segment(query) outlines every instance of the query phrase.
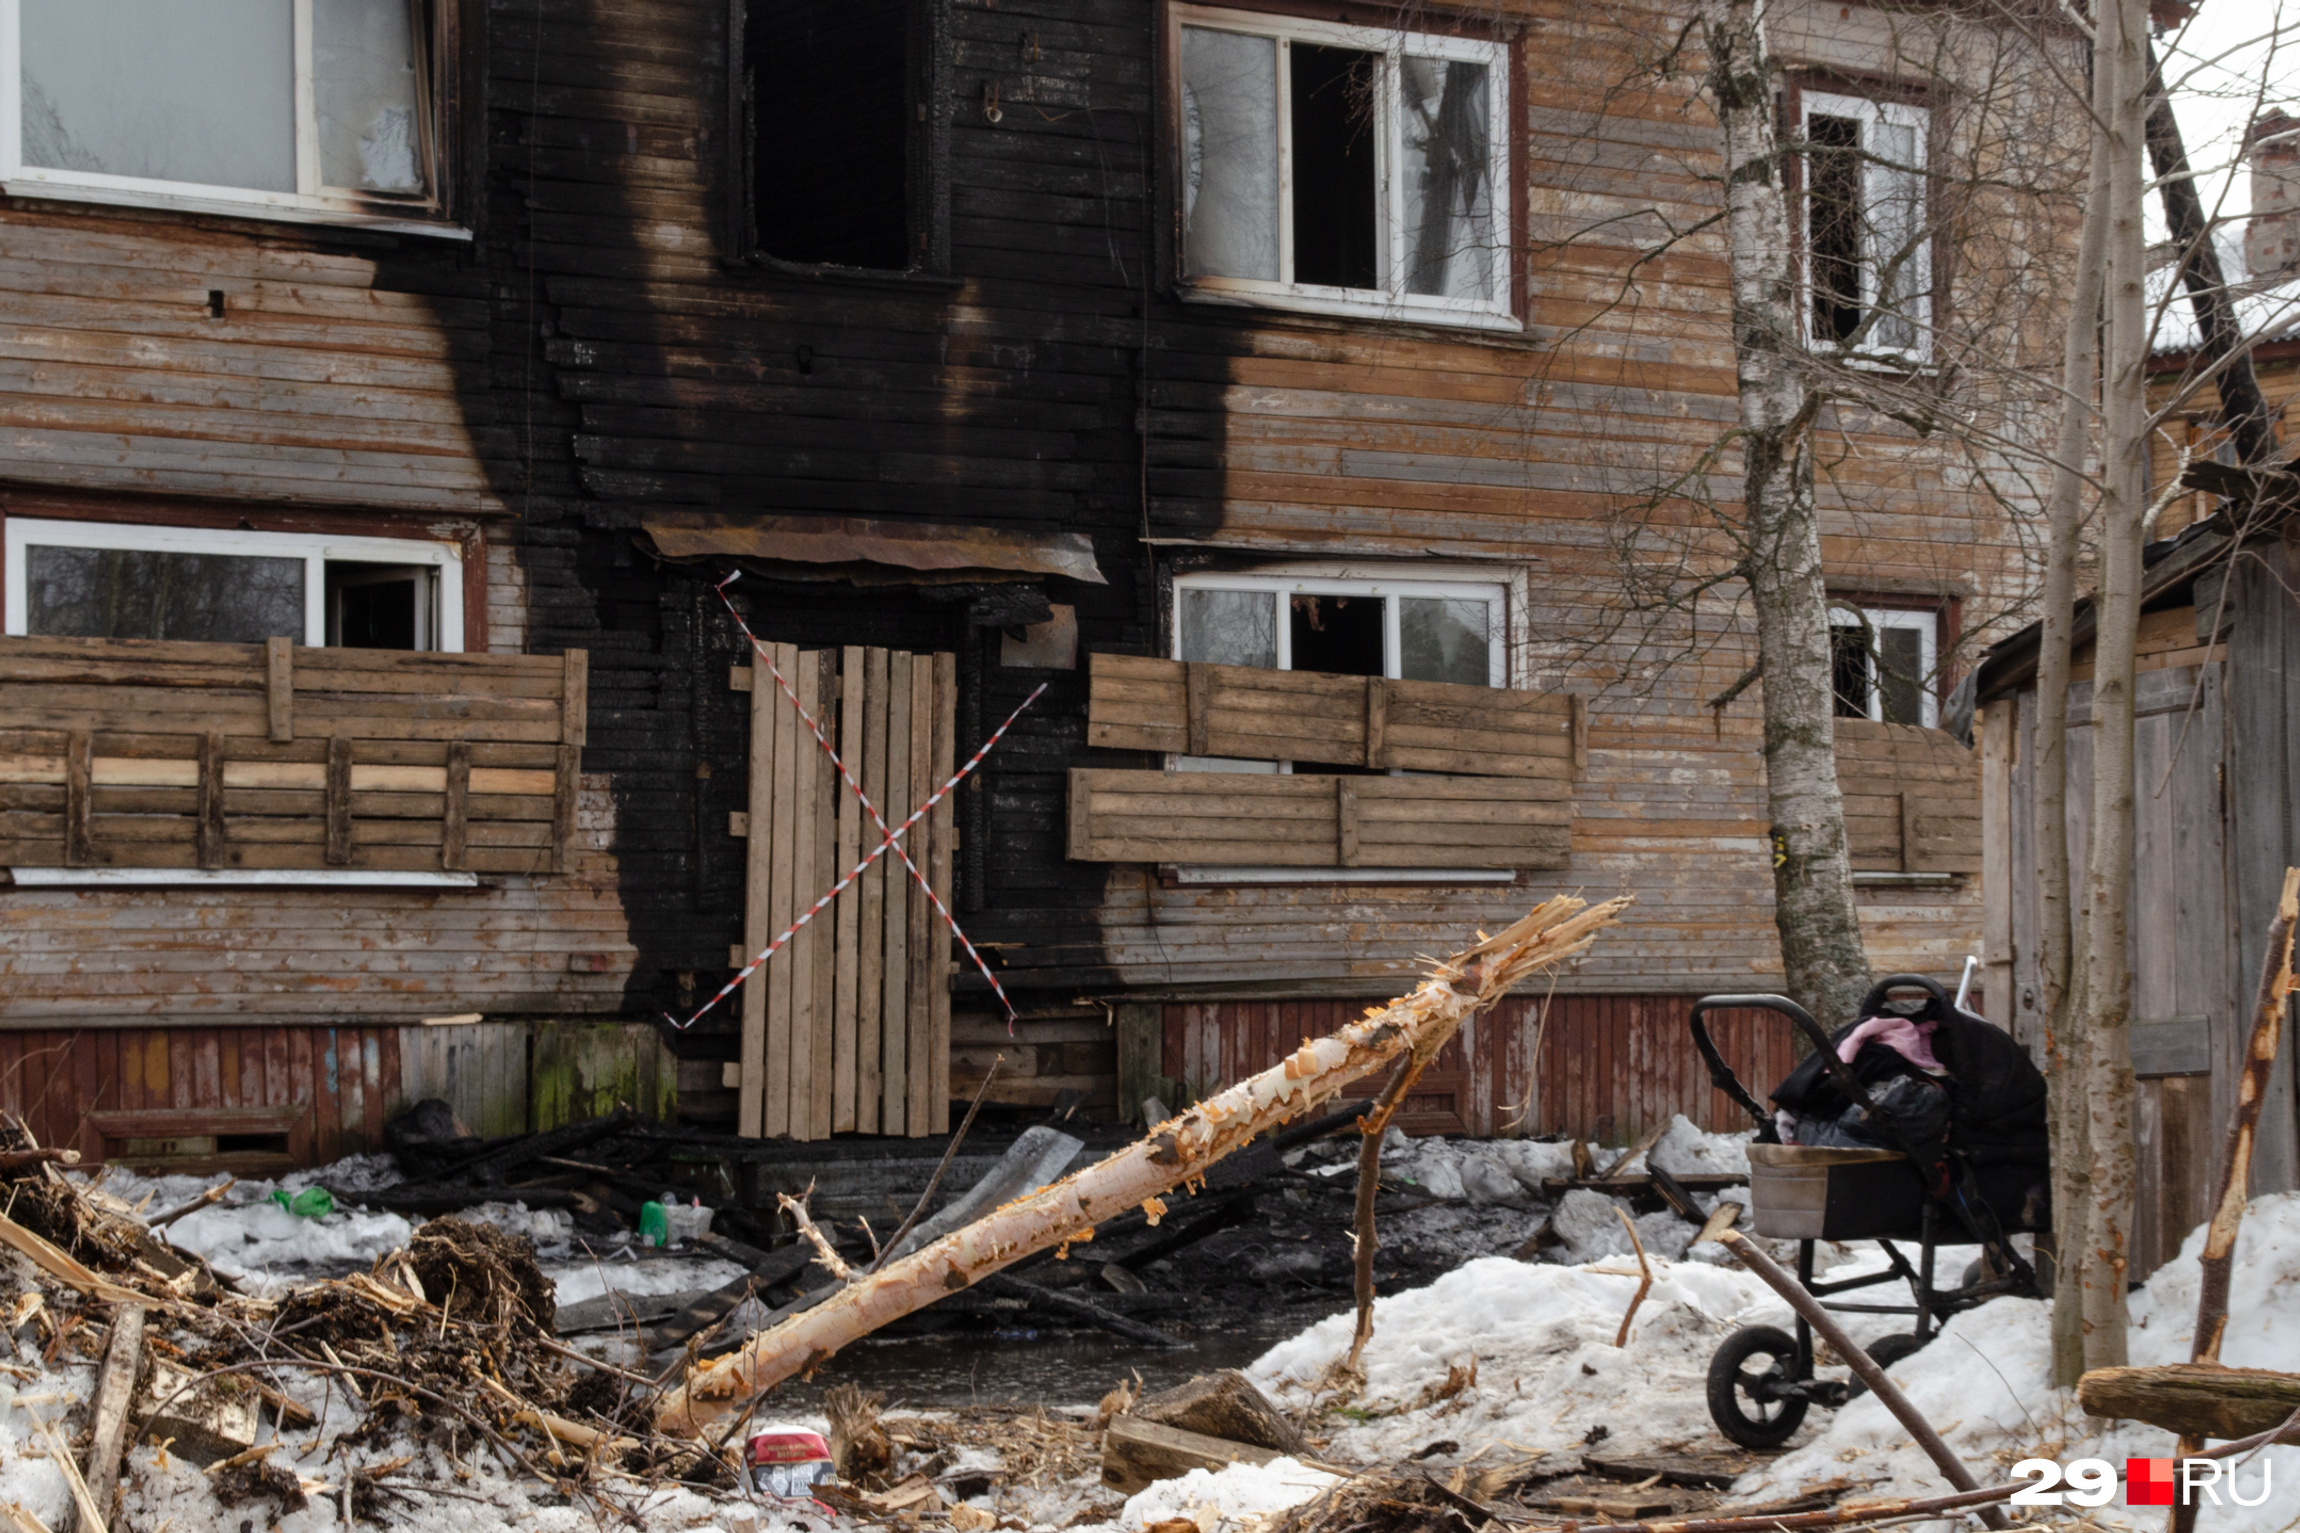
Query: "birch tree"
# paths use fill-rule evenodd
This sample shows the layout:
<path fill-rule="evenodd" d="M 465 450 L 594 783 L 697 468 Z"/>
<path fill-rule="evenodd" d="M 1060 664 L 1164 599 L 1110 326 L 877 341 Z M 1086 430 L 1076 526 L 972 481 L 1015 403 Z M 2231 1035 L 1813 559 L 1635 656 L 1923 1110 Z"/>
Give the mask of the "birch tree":
<path fill-rule="evenodd" d="M 1835 705 L 1828 601 L 1813 490 L 1812 431 L 1821 402 L 1797 362 L 1802 349 L 1790 229 L 1776 129 L 1775 85 L 1764 36 L 1764 0 L 1703 0 L 1698 16 L 1708 60 L 1705 81 L 1721 134 L 1743 481 L 1744 557 L 1741 563 L 1757 630 L 1776 918 L 1788 991 L 1817 1016 L 1834 1023 L 1850 1019 L 1870 981 L 1854 898 L 1843 803 L 1835 768 Z"/>

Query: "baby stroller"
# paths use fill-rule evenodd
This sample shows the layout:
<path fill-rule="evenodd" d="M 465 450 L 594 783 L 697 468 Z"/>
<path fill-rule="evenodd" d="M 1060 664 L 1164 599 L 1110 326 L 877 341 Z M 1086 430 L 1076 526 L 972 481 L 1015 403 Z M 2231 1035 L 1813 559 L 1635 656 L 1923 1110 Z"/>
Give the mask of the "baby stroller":
<path fill-rule="evenodd" d="M 1893 975 L 1873 987 L 1859 1009 L 1859 1021 L 1830 1036 L 1796 1003 L 1778 995 L 1712 995 L 1693 1005 L 1689 1027 L 1716 1086 L 1749 1113 L 1759 1132 L 1749 1150 L 1751 1230 L 1759 1236 L 1799 1241 L 1797 1278 L 1818 1299 L 1905 1280 L 1913 1302 L 1906 1305 L 1836 1302 L 1827 1307 L 1841 1312 L 1914 1316 L 1914 1330 L 1886 1337 L 1868 1350 L 1885 1367 L 1927 1345 L 1941 1319 L 2003 1294 L 2035 1295 L 2035 1273 L 2006 1237 L 2050 1229 L 2044 1080 L 2019 1044 L 2003 1031 L 1956 1006 L 1941 986 L 1923 976 Z M 1816 1379 L 1811 1328 L 1799 1318 L 1793 1336 L 1772 1326 L 1747 1326 L 1726 1339 L 1707 1371 L 1707 1404 L 1720 1431 L 1746 1448 L 1767 1449 L 1786 1442 L 1814 1403 L 1833 1409 L 1862 1391 L 1862 1384 Z M 1708 1012 L 1761 1009 L 1788 1018 L 1815 1048 L 1772 1092 L 1776 1113 L 1754 1101 L 1720 1056 L 1705 1021 Z M 1830 1283 L 1813 1277 L 1817 1241 L 1877 1240 L 1890 1263 L 1885 1270 Z M 1936 1246 L 1978 1243 L 1984 1252 L 1949 1290 L 1935 1286 Z M 1866 1027 L 1849 1063 L 1839 1047 Z M 1914 1265 L 1895 1242 L 1915 1243 Z M 1921 992 L 1915 1003 L 1893 997 Z M 1800 1142 L 1783 1143 L 1784 1127 Z"/>

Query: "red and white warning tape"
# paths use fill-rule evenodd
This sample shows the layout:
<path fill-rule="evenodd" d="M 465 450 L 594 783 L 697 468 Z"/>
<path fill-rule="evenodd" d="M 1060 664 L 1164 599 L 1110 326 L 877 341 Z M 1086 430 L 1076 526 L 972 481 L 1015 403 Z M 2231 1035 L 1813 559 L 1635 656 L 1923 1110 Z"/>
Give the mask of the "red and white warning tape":
<path fill-rule="evenodd" d="M 726 594 L 725 587 L 740 576 L 738 570 L 716 588 L 736 624 L 860 804 L 880 830 L 885 839 L 685 1021 L 666 1015 L 666 1020 L 681 1031 L 693 1025 L 742 984 L 888 850 L 893 850 L 992 988 L 1012 1023 L 1016 1013 L 1001 985 L 929 881 L 898 840 L 977 767 L 1018 718 L 1047 688 L 1042 682 L 985 741 L 972 756 L 898 827 L 890 829 L 828 740 L 816 718 L 807 711 L 761 641 L 750 630 Z"/>

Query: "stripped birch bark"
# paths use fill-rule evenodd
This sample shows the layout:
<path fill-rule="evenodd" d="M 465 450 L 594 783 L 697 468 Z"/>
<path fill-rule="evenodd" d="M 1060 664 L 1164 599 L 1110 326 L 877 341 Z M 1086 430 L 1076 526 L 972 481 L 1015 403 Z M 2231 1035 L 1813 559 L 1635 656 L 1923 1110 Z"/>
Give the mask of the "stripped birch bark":
<path fill-rule="evenodd" d="M 2084 468 L 2092 444 L 2108 197 L 2109 157 L 2106 136 L 2094 128 L 2085 210 L 2064 350 L 2062 414 L 2048 504 L 2038 688 L 2034 790 L 2039 908 L 2038 958 L 2042 993 L 2051 1132 L 2056 1251 L 2074 1257 L 2084 1249 L 2090 1182 L 2081 1050 L 2074 1047 L 2077 1016 L 2071 997 L 2076 970 L 2068 817 L 2067 699 L 2072 665 L 2075 590 L 2083 512 Z M 2081 1260 L 2056 1259 L 2054 1266 L 2053 1375 L 2062 1387 L 2073 1388 L 2084 1368 L 2081 1322 Z"/>
<path fill-rule="evenodd" d="M 1700 19 L 1708 60 L 1705 83 L 1721 130 L 1743 472 L 1742 566 L 1757 626 L 1777 926 L 1788 993 L 1830 1028 L 1851 1021 L 1870 978 L 1854 900 L 1842 798 L 1835 770 L 1833 676 L 1826 590 L 1814 499 L 1811 428 L 1823 399 L 1806 374 L 1796 304 L 1789 221 L 1776 134 L 1776 84 L 1764 37 L 1766 0 L 1701 0 Z"/>
<path fill-rule="evenodd" d="M 2105 88 L 2110 156 L 2107 217 L 2107 349 L 2104 369 L 2105 481 L 2094 653 L 2092 794 L 2085 889 L 2086 929 L 2082 974 L 2084 1087 L 2091 1182 L 2088 1225 L 2079 1249 L 2086 1368 L 2121 1367 L 2128 1362 L 2126 1291 L 2137 1183 L 2130 1045 L 2131 977 L 2128 948 L 2129 890 L 2133 876 L 2135 672 L 2146 501 L 2145 375 L 2149 336 L 2142 199 L 2148 26 L 2146 0 L 2106 0 L 2099 10 L 2094 72 Z"/>
<path fill-rule="evenodd" d="M 1309 1041 L 1279 1065 L 1238 1083 L 1157 1127 L 1147 1138 L 1026 1198 L 1017 1199 L 752 1338 L 736 1353 L 697 1368 L 656 1406 L 655 1425 L 668 1434 L 697 1437 L 715 1420 L 744 1409 L 775 1384 L 823 1362 L 849 1343 L 1041 1250 L 1091 1238 L 1095 1226 L 1137 1205 L 1155 1221 L 1165 1210 L 1160 1195 L 1202 1177 L 1211 1164 L 1279 1124 L 1309 1112 L 1355 1081 L 1415 1049 L 1434 1048 L 1471 1016 L 1532 975 L 1583 952 L 1631 901 L 1621 897 L 1592 907 L 1569 895 L 1549 900 L 1502 932 L 1442 962 L 1414 992 L 1326 1037 Z"/>

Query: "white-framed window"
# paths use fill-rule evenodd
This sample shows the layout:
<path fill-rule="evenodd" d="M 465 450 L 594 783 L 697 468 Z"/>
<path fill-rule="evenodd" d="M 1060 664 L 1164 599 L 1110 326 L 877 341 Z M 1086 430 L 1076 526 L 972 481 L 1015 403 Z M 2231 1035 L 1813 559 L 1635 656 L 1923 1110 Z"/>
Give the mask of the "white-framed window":
<path fill-rule="evenodd" d="M 430 541 L 171 527 L 10 517 L 5 524 L 5 632 L 12 636 L 55 636 L 251 643 L 282 635 L 309 646 L 461 651 L 464 643 L 462 559 L 456 544 Z"/>
<path fill-rule="evenodd" d="M 1935 684 L 1938 655 L 1939 613 L 1931 611 L 1861 607 L 1840 599 L 1832 603 L 1830 619 L 1835 710 L 1838 716 L 1937 727 L 1939 705 Z"/>
<path fill-rule="evenodd" d="M 308 221 L 351 222 L 461 237 L 441 220 L 437 56 L 444 32 L 428 0 L 0 0 L 0 182 L 11 195 L 158 206 Z"/>
<path fill-rule="evenodd" d="M 1498 328 L 1520 328 L 1510 303 L 1510 116 L 1507 48 L 1495 41 L 1181 5 L 1170 7 L 1170 50 L 1178 75 L 1183 272 L 1187 297 Z"/>
<path fill-rule="evenodd" d="M 1805 310 L 1808 338 L 1815 347 L 1898 362 L 1921 361 L 1930 355 L 1932 319 L 1931 233 L 1926 191 L 1932 114 L 1922 106 L 1807 89 L 1798 92 L 1804 153 L 1802 158 Z"/>
<path fill-rule="evenodd" d="M 1500 583 L 1314 576 L 1193 573 L 1174 577 L 1173 659 L 1188 661 L 1501 687 L 1505 685 L 1505 589 Z M 1182 770 L 1274 772 L 1291 770 L 1286 763 L 1178 756 L 1171 764 Z"/>

